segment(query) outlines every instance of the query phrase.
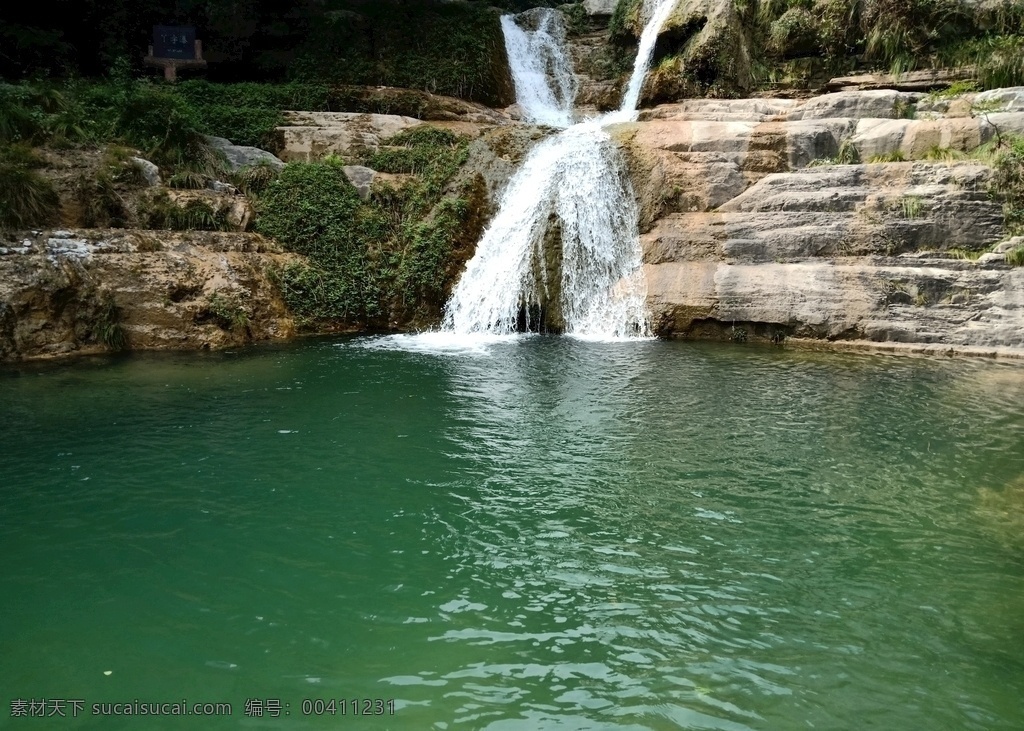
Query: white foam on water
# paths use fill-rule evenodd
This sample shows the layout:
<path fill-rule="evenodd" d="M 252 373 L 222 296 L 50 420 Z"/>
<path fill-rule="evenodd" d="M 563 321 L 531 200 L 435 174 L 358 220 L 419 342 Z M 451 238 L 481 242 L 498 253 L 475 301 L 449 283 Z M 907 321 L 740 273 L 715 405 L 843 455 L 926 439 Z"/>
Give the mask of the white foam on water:
<path fill-rule="evenodd" d="M 493 346 L 513 344 L 527 338 L 536 336 L 528 333 L 494 334 L 490 333 L 479 333 L 465 334 L 442 330 L 411 334 L 400 334 L 361 339 L 354 342 L 360 347 L 375 350 L 391 350 L 429 354 L 483 356 L 490 356 Z"/>

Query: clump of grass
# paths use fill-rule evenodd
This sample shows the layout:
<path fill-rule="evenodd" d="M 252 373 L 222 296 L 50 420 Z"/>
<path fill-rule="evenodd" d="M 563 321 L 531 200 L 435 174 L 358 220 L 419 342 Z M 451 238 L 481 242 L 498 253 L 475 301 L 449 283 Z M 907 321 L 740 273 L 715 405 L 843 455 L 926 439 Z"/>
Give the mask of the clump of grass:
<path fill-rule="evenodd" d="M 961 80 L 953 83 L 945 89 L 932 91 L 925 98 L 926 101 L 932 103 L 938 101 L 951 99 L 965 94 L 980 91 L 977 81 L 971 80 Z"/>
<path fill-rule="evenodd" d="M 869 163 L 885 163 L 904 162 L 908 159 L 901 150 L 896 150 L 891 152 L 873 156 L 869 159 Z"/>
<path fill-rule="evenodd" d="M 124 350 L 128 344 L 127 335 L 120 322 L 122 314 L 111 294 L 105 294 L 100 300 L 99 309 L 93 332 L 96 339 L 104 344 L 112 351 L 118 352 Z"/>
<path fill-rule="evenodd" d="M 41 157 L 26 145 L 0 145 L 0 228 L 19 229 L 50 224 L 56 220 L 60 211 L 60 199 L 52 183 L 35 169 L 45 164 Z"/>
<path fill-rule="evenodd" d="M 206 176 L 199 172 L 194 170 L 181 170 L 168 177 L 167 186 L 171 188 L 178 189 L 198 190 L 206 188 L 209 180 Z"/>
<path fill-rule="evenodd" d="M 1011 250 L 1005 254 L 1005 259 L 1008 264 L 1013 267 L 1017 267 L 1024 266 L 1024 245 Z"/>
<path fill-rule="evenodd" d="M 234 174 L 232 181 L 245 195 L 258 195 L 264 192 L 271 183 L 278 178 L 279 170 L 268 163 L 260 163 L 255 165 L 245 167 Z"/>
<path fill-rule="evenodd" d="M 839 146 L 836 156 L 828 158 L 821 158 L 814 160 L 809 163 L 809 167 L 813 167 L 831 165 L 846 165 L 859 164 L 861 161 L 859 151 L 850 139 L 845 139 Z"/>
<path fill-rule="evenodd" d="M 81 211 L 82 224 L 88 228 L 103 227 L 124 227 L 127 223 L 127 213 L 124 200 L 117 191 L 111 174 L 105 169 L 100 169 L 95 176 L 81 175 L 75 183 L 73 197 Z"/>
<path fill-rule="evenodd" d="M 915 220 L 920 217 L 923 211 L 923 202 L 921 197 L 917 196 L 907 195 L 902 198 L 900 202 L 900 209 L 904 218 L 910 220 Z"/>
<path fill-rule="evenodd" d="M 837 164 L 858 164 L 860 161 L 860 155 L 859 151 L 852 141 L 848 139 L 842 142 L 839 147 L 836 158 Z"/>
<path fill-rule="evenodd" d="M 986 252 L 978 250 L 971 250 L 960 248 L 950 248 L 946 253 L 954 259 L 965 261 L 976 261 Z"/>
<path fill-rule="evenodd" d="M 945 147 L 933 146 L 924 154 L 924 159 L 930 161 L 939 161 L 952 162 L 960 160 L 967 159 L 968 155 L 960 151 Z"/>

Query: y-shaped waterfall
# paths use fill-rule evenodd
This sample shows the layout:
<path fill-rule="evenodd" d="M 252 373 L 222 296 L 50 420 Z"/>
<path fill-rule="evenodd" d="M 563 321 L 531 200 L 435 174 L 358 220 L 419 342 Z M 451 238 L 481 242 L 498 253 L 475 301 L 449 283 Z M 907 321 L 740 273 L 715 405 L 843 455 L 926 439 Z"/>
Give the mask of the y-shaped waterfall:
<path fill-rule="evenodd" d="M 535 27 L 524 30 L 508 15 L 502 21 L 519 104 L 529 120 L 566 129 L 536 146 L 511 180 L 501 199 L 498 213 L 489 226 L 446 307 L 444 330 L 459 334 L 508 334 L 522 325 L 531 328 L 530 318 L 547 311 L 549 319 L 558 319 L 565 333 L 588 338 L 619 338 L 648 335 L 635 196 L 621 156 L 605 126 L 635 118 L 640 92 L 650 65 L 655 40 L 676 0 L 652 0 L 653 9 L 642 35 L 633 74 L 619 111 L 570 126 L 576 83 L 567 81 L 566 68 L 571 72 L 560 14 L 550 10 L 534 10 L 524 20 Z M 561 239 L 560 266 L 550 260 L 553 236 Z M 552 281 L 556 270 L 562 271 L 557 281 Z"/>

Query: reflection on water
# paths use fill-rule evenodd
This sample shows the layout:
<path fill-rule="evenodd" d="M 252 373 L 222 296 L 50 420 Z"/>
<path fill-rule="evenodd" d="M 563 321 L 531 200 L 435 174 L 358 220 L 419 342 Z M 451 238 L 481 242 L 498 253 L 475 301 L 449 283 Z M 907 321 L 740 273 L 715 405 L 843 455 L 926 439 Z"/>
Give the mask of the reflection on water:
<path fill-rule="evenodd" d="M 1018 478 L 1024 471 L 1024 387 L 1019 368 L 987 363 L 811 354 L 653 342 L 593 343 L 529 335 L 464 348 L 400 339 L 357 339 L 221 356 L 130 359 L 94 368 L 51 367 L 0 380 L 1 473 L 9 476 L 0 505 L 4 557 L 0 670 L 13 697 L 74 692 L 98 699 L 192 695 L 236 701 L 236 718 L 208 724 L 236 728 L 246 696 L 301 698 L 366 696 L 398 699 L 395 717 L 345 721 L 354 728 L 591 729 L 1022 728 L 1024 719 L 1024 568 Z M 303 718 L 308 727 L 335 727 L 340 719 Z"/>

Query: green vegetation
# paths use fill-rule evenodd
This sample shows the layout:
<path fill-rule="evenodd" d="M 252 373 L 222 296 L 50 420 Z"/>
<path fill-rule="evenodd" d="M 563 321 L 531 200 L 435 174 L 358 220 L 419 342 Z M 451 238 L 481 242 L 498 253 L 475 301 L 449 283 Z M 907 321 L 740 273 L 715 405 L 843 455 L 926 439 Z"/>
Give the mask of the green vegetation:
<path fill-rule="evenodd" d="M 446 131 L 424 126 L 396 135 L 364 162 L 380 172 L 410 176 L 397 184 L 375 183 L 368 201 L 361 201 L 337 160 L 290 164 L 266 189 L 259 202 L 259 231 L 310 257 L 310 265 L 291 265 L 278 274 L 289 305 L 305 322 L 324 321 L 386 327 L 397 318 L 411 319 L 438 312 L 454 275 L 453 254 L 475 241 L 481 231 L 485 191 L 481 178 L 465 181 L 450 196 L 444 196 L 466 155 L 467 140 Z"/>
<path fill-rule="evenodd" d="M 1005 254 L 1006 261 L 1010 266 L 1017 267 L 1024 266 L 1024 246 L 1013 249 Z"/>
<path fill-rule="evenodd" d="M 208 310 L 217 320 L 221 327 L 231 330 L 245 331 L 249 327 L 250 321 L 249 313 L 236 292 L 228 290 L 223 291 L 218 290 L 208 300 Z"/>
<path fill-rule="evenodd" d="M 37 168 L 44 166 L 46 162 L 29 147 L 23 144 L 0 144 L 0 228 L 20 229 L 48 224 L 56 220 L 60 209 L 60 200 L 52 184 L 38 172 Z"/>
<path fill-rule="evenodd" d="M 232 181 L 236 187 L 246 195 L 254 196 L 263 192 L 278 177 L 278 170 L 273 166 L 267 163 L 261 163 L 256 165 L 249 166 L 240 170 L 232 176 Z"/>
<path fill-rule="evenodd" d="M 858 164 L 861 162 L 860 155 L 858 150 L 851 140 L 847 139 L 841 142 L 835 157 L 815 159 L 809 163 L 809 167 L 832 165 L 843 165 Z"/>
<path fill-rule="evenodd" d="M 972 69 L 977 81 L 965 82 L 977 88 L 960 88 L 954 93 L 1024 84 L 1024 3 L 1019 0 L 1000 0 L 980 5 L 947 0 L 764 0 L 748 5 L 754 10 L 743 15 L 751 31 L 751 57 L 758 59 L 754 69 L 755 82 L 808 84 L 811 79 L 853 71 L 861 58 L 875 70 L 897 74 L 938 65 Z"/>
<path fill-rule="evenodd" d="M 80 208 L 82 224 L 87 227 L 122 227 L 126 225 L 127 215 L 124 198 L 117 192 L 112 176 L 104 169 L 94 176 L 80 175 L 75 182 L 74 191 L 74 201 Z"/>
<path fill-rule="evenodd" d="M 121 312 L 112 295 L 106 293 L 100 297 L 98 312 L 93 329 L 94 337 L 112 351 L 122 351 L 127 347 L 128 343 L 127 335 L 120 323 L 121 317 Z"/>
<path fill-rule="evenodd" d="M 986 252 L 979 250 L 970 250 L 962 248 L 950 248 L 946 253 L 954 259 L 965 261 L 976 261 Z"/>
<path fill-rule="evenodd" d="M 140 203 L 138 214 L 140 221 L 146 228 L 170 230 L 230 230 L 231 227 L 227 221 L 227 210 L 213 205 L 209 202 L 200 198 L 193 198 L 181 203 L 174 200 L 164 191 L 145 197 Z"/>
<path fill-rule="evenodd" d="M 991 190 L 995 196 L 1003 202 L 1006 227 L 1011 234 L 1024 233 L 1024 136 L 1004 140 L 1005 147 L 997 153 L 995 161 L 995 173 L 991 186 Z"/>
<path fill-rule="evenodd" d="M 966 94 L 979 91 L 978 83 L 974 81 L 956 81 L 945 89 L 932 91 L 924 98 L 928 102 L 933 102 L 950 99 Z"/>
<path fill-rule="evenodd" d="M 903 218 L 910 220 L 915 220 L 919 218 L 923 211 L 923 203 L 922 198 L 918 196 L 906 195 L 900 200 L 900 208 Z"/>
<path fill-rule="evenodd" d="M 868 161 L 870 163 L 886 163 L 903 162 L 907 161 L 905 154 L 900 150 L 894 150 L 894 151 L 887 153 L 872 156 Z"/>

